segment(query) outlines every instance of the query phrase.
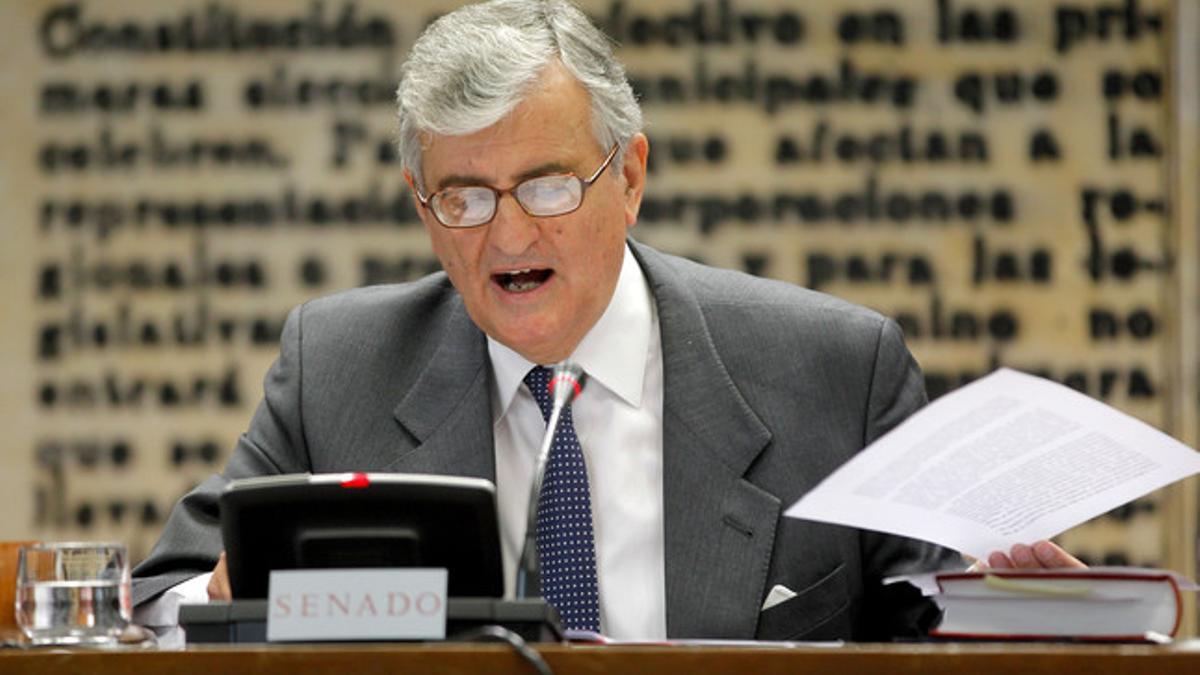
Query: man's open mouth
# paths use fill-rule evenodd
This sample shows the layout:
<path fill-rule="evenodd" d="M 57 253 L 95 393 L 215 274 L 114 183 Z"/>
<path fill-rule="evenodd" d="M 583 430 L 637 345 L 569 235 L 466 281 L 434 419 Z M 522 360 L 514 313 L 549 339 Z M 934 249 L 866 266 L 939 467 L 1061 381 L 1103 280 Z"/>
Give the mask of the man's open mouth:
<path fill-rule="evenodd" d="M 532 291 L 547 281 L 554 272 L 550 269 L 522 269 L 494 274 L 493 279 L 501 288 L 508 292 L 515 293 L 522 293 Z"/>

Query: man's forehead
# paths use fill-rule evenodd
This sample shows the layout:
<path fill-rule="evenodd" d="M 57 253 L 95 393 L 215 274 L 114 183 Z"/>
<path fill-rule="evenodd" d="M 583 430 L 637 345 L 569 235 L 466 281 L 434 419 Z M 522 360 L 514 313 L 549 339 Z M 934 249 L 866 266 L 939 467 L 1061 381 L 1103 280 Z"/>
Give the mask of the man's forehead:
<path fill-rule="evenodd" d="M 528 137 L 508 137 L 498 136 L 488 139 L 469 137 L 432 137 L 422 158 L 426 180 L 437 188 L 458 184 L 492 184 L 499 186 L 513 184 L 532 177 L 554 173 L 575 173 L 580 176 L 590 172 L 588 164 L 595 142 L 590 134 L 582 139 L 566 136 Z"/>
<path fill-rule="evenodd" d="M 442 135 L 428 132 L 421 135 L 423 167 L 427 179 L 437 183 L 450 176 L 481 178 L 500 181 L 513 180 L 544 173 L 582 170 L 581 162 L 595 151 L 602 153 L 592 131 L 590 98 L 582 84 L 559 63 L 547 67 L 518 104 L 496 123 L 474 132 L 461 135 Z"/>
<path fill-rule="evenodd" d="M 553 173 L 580 172 L 588 149 L 578 143 L 555 139 L 498 138 L 491 142 L 465 137 L 432 138 L 425 152 L 423 164 L 427 180 L 439 184 L 486 183 L 512 181 L 518 182 L 527 178 Z"/>

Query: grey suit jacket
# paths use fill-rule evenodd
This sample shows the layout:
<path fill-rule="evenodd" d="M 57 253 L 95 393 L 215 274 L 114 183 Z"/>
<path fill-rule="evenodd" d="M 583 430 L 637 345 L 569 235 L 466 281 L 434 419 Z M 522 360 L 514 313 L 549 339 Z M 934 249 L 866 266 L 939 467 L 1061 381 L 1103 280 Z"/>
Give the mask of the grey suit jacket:
<path fill-rule="evenodd" d="M 923 631 L 937 611 L 904 585 L 881 587 L 880 579 L 893 573 L 961 564 L 956 554 L 927 544 L 871 532 L 781 517 L 782 510 L 866 445 L 925 403 L 922 377 L 895 324 L 869 310 L 798 287 L 698 265 L 630 241 L 655 298 L 660 321 L 664 371 L 663 488 L 667 628 L 669 636 L 777 639 L 881 639 Z M 282 334 L 280 356 L 265 378 L 265 396 L 224 471 L 185 496 L 172 512 L 161 540 L 135 572 L 135 601 L 144 601 L 188 577 L 211 569 L 221 548 L 217 497 L 229 479 L 263 474 L 360 470 L 451 474 L 495 479 L 489 367 L 485 336 L 468 318 L 462 300 L 441 272 L 410 284 L 363 288 L 306 303 L 292 312 Z M 780 583 L 798 595 L 765 611 L 759 610 L 770 589 Z"/>

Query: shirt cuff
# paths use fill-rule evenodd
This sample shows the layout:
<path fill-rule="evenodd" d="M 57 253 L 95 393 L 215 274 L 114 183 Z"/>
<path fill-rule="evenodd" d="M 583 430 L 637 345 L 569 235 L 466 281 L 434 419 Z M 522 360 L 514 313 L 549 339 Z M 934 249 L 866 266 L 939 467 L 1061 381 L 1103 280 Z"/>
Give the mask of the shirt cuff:
<path fill-rule="evenodd" d="M 170 627 L 178 624 L 178 608 L 181 603 L 204 603 L 208 601 L 207 587 L 211 576 L 211 571 L 189 579 L 165 591 L 159 598 L 138 607 L 134 613 L 134 622 L 140 625 L 152 628 Z"/>

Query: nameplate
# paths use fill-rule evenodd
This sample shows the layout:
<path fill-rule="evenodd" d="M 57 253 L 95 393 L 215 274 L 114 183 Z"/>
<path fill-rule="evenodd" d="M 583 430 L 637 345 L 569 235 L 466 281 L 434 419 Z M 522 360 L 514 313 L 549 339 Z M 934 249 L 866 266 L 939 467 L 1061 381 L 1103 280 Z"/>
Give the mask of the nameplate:
<path fill-rule="evenodd" d="M 447 569 L 402 568 L 386 569 L 284 570 L 271 572 L 268 598 L 267 641 L 404 640 L 445 639 L 446 625 Z"/>

